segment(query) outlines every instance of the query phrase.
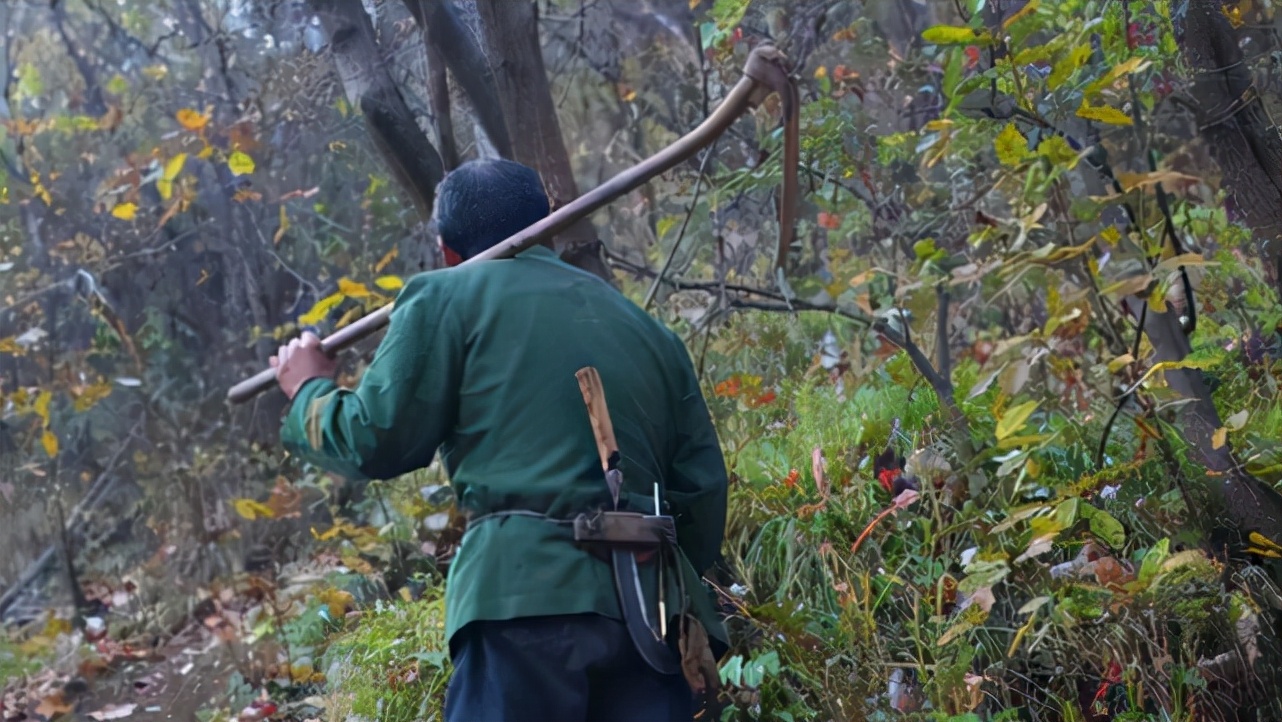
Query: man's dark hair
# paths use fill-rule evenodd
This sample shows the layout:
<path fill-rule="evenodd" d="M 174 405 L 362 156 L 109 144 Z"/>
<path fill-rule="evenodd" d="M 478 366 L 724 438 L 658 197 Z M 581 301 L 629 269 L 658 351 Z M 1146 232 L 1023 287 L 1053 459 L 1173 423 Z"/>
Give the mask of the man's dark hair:
<path fill-rule="evenodd" d="M 446 175 L 437 188 L 434 214 L 437 230 L 444 244 L 465 260 L 486 250 L 547 216 L 551 208 L 539 175 L 532 169 L 516 162 L 500 159 L 481 159 L 467 162 Z"/>

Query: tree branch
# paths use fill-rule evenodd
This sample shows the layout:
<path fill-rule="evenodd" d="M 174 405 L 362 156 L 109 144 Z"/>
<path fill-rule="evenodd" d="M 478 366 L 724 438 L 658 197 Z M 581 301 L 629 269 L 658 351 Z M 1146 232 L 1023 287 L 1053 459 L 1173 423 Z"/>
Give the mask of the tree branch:
<path fill-rule="evenodd" d="M 906 352 L 916 369 L 931 386 L 949 417 L 959 457 L 967 463 L 974 457 L 976 451 L 971 439 L 969 422 L 956 403 L 954 388 L 949 378 L 936 369 L 929 358 L 911 338 L 890 326 L 886 320 L 871 317 L 860 311 L 835 304 L 818 304 L 796 298 L 787 298 L 779 292 L 742 285 L 717 282 L 690 281 L 674 278 L 664 278 L 663 282 L 678 290 L 696 290 L 718 295 L 724 290 L 771 300 L 764 301 L 740 297 L 729 297 L 724 302 L 732 308 L 791 313 L 798 311 L 814 311 L 828 313 L 850 320 L 881 335 L 887 342 Z M 658 274 L 646 267 L 631 263 L 616 256 L 609 256 L 610 262 L 635 274 L 657 278 Z M 940 310 L 947 311 L 942 305 Z"/>
<path fill-rule="evenodd" d="M 513 148 L 494 76 L 486 62 L 484 54 L 469 30 L 460 19 L 452 0 L 404 0 L 406 6 L 421 29 L 428 52 L 433 111 L 439 116 L 444 113 L 448 124 L 448 87 L 444 92 L 445 102 L 437 109 L 438 81 L 444 86 L 444 70 L 448 69 L 470 100 L 475 114 L 489 140 L 502 158 L 513 159 Z M 445 136 L 441 133 L 442 154 L 447 157 L 453 154 L 453 139 L 447 152 Z M 457 165 L 457 160 L 452 164 L 446 159 L 447 168 Z M 442 121 L 438 118 L 438 130 Z"/>
<path fill-rule="evenodd" d="M 421 217 L 426 220 L 432 216 L 435 189 L 445 173 L 440 154 L 419 127 L 413 114 L 391 75 L 376 42 L 372 21 L 360 3 L 343 0 L 308 0 L 329 36 L 332 53 L 346 94 L 350 102 L 362 111 L 374 142 L 400 184 L 409 194 Z"/>

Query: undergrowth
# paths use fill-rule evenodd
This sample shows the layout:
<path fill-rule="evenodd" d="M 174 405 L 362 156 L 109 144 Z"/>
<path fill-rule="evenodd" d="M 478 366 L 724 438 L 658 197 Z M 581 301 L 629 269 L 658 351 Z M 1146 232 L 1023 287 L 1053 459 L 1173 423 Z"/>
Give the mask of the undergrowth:
<path fill-rule="evenodd" d="M 332 639 L 324 656 L 330 686 L 327 695 L 329 720 L 357 719 L 387 721 L 441 719 L 445 689 L 451 669 L 444 634 L 444 600 L 440 590 L 433 589 L 421 599 L 414 601 L 379 602 L 363 612 L 355 626 Z"/>

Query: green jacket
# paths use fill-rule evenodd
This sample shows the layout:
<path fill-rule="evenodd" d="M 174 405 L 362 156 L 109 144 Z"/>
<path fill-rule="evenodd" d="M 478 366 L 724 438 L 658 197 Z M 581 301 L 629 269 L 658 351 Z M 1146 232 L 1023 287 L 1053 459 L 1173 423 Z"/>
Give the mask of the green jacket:
<path fill-rule="evenodd" d="M 593 365 L 601 375 L 620 451 L 624 485 L 619 507 L 635 511 L 653 509 L 653 484 L 659 483 L 664 511 L 675 518 L 691 608 L 715 641 L 726 642 L 710 591 L 698 578 L 718 559 L 726 518 L 727 472 L 718 439 L 686 348 L 679 337 L 595 276 L 569 266 L 541 245 L 514 257 L 414 275 L 399 293 L 386 335 L 356 389 L 343 389 L 327 378 L 305 383 L 283 419 L 282 442 L 293 455 L 351 479 L 388 479 L 429 465 L 439 450 L 461 510 L 473 517 L 503 510 L 528 510 L 562 519 L 612 505 L 575 371 Z M 447 584 L 447 638 L 471 621 L 592 612 L 621 619 L 610 566 L 574 546 L 571 528 L 531 517 L 509 516 L 480 523 L 467 532 L 452 563 Z"/>

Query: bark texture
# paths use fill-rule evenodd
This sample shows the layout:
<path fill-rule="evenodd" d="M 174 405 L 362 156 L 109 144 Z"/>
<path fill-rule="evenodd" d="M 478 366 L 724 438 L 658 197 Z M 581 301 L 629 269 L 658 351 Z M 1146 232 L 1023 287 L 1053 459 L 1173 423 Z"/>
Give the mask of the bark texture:
<path fill-rule="evenodd" d="M 406 6 L 421 29 L 429 58 L 429 89 L 443 156 L 448 170 L 458 165 L 458 159 L 449 111 L 449 97 L 446 70 L 452 75 L 471 103 L 476 117 L 490 142 L 501 157 L 510 159 L 514 155 L 499 93 L 484 54 L 467 27 L 463 24 L 453 3 L 441 0 L 405 0 Z"/>
<path fill-rule="evenodd" d="M 1199 132 L 1223 175 L 1222 184 L 1233 200 L 1233 209 L 1254 232 L 1264 264 L 1275 289 L 1282 295 L 1282 275 L 1278 266 L 1282 259 L 1282 138 L 1261 101 L 1250 69 L 1244 62 L 1238 34 L 1223 13 L 1219 0 L 1190 0 L 1182 17 L 1176 15 L 1176 32 L 1183 56 L 1196 73 L 1192 90 L 1200 107 Z"/>
<path fill-rule="evenodd" d="M 510 137 L 517 139 L 513 146 L 513 159 L 540 172 L 554 207 L 568 203 L 579 195 L 568 153 L 561 132 L 548 80 L 539 39 L 537 8 L 533 0 L 478 0 L 477 5 L 487 55 L 497 83 Z M 583 219 L 565 231 L 557 240 L 557 249 L 566 260 L 607 280 L 612 278 L 600 252 L 601 247 L 590 220 Z"/>
<path fill-rule="evenodd" d="M 372 22 L 361 3 L 348 0 L 308 0 L 330 39 L 331 50 L 346 95 L 350 103 L 360 109 L 376 146 L 401 185 L 406 189 L 424 221 L 431 217 L 436 186 L 444 176 L 444 166 L 439 153 L 421 129 L 389 71 L 387 62 L 378 46 Z"/>

